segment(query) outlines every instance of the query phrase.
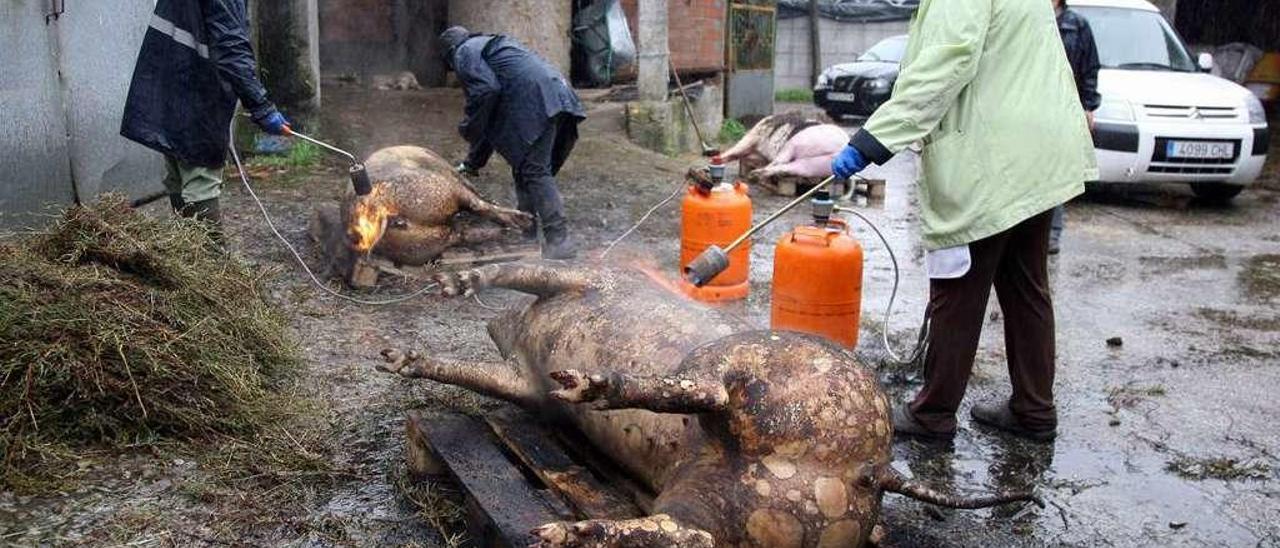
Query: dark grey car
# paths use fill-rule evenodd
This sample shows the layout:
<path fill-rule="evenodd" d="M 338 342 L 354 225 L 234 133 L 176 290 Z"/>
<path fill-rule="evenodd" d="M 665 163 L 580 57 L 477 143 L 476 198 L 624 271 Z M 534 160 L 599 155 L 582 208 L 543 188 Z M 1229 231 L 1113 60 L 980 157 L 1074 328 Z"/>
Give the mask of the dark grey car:
<path fill-rule="evenodd" d="M 832 118 L 838 119 L 844 116 L 869 116 L 890 98 L 893 86 L 898 76 L 901 61 L 906 49 L 907 35 L 897 35 L 881 41 L 860 56 L 856 62 L 833 65 L 824 71 L 814 89 L 814 103 L 826 111 Z"/>

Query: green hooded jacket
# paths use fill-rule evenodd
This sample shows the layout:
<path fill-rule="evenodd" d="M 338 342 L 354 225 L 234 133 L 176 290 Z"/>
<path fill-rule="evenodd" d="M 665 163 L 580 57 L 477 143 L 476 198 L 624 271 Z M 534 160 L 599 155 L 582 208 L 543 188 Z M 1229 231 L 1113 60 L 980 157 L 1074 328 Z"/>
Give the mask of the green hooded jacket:
<path fill-rule="evenodd" d="M 923 141 L 922 168 L 919 187 L 924 246 L 930 250 L 959 246 L 995 235 L 1083 193 L 1084 182 L 1098 177 L 1091 137 L 1049 0 L 923 0 L 911 25 L 907 52 L 891 99 L 878 110 L 850 142 L 869 162 L 882 163 L 914 142 Z"/>

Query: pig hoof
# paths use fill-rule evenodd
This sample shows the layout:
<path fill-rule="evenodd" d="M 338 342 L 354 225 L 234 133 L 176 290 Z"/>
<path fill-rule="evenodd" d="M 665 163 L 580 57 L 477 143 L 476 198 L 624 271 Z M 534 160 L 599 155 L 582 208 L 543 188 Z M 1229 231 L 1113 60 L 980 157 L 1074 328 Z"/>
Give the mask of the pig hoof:
<path fill-rule="evenodd" d="M 415 351 L 403 352 L 397 349 L 388 348 L 381 351 L 381 355 L 386 363 L 377 365 L 378 370 L 384 372 L 403 375 L 405 368 L 422 357 Z"/>
<path fill-rule="evenodd" d="M 523 230 L 531 228 L 534 226 L 534 216 L 525 212 L 515 212 L 506 216 L 501 221 L 502 224 Z"/>
<path fill-rule="evenodd" d="M 666 515 L 660 515 L 623 521 L 591 520 L 572 523 L 553 523 L 542 526 L 531 532 L 540 540 L 531 546 L 543 548 L 569 548 L 603 546 L 659 546 L 681 548 L 709 548 L 715 545 L 710 534 L 700 530 L 685 528 Z"/>
<path fill-rule="evenodd" d="M 564 388 L 552 391 L 551 395 L 559 400 L 571 403 L 583 403 L 598 400 L 603 394 L 608 385 L 607 380 L 601 375 L 589 375 L 577 370 L 551 371 L 550 376 Z"/>
<path fill-rule="evenodd" d="M 483 281 L 479 272 L 475 270 L 468 270 L 460 272 L 448 272 L 436 274 L 432 279 L 435 283 L 439 284 L 442 294 L 448 297 L 453 297 L 460 296 L 469 297 L 474 294 Z"/>
<path fill-rule="evenodd" d="M 569 532 L 567 524 L 561 523 L 553 523 L 538 527 L 531 532 L 540 540 L 536 543 L 532 544 L 530 548 L 545 548 L 569 546 Z"/>

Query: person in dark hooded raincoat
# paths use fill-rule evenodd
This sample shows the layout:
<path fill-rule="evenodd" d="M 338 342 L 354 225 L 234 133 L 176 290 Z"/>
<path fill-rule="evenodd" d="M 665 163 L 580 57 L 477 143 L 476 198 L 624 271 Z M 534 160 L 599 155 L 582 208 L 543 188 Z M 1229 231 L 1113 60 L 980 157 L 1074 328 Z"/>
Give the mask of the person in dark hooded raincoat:
<path fill-rule="evenodd" d="M 439 37 L 447 50 L 446 59 L 464 87 L 466 96 L 465 117 L 458 129 L 471 146 L 468 158 L 458 167 L 461 172 L 472 174 L 485 165 L 495 150 L 512 166 L 519 209 L 537 216 L 544 237 L 543 257 L 553 259 L 566 259 L 576 255 L 569 241 L 562 200 L 555 178 L 577 141 L 577 126 L 586 116 L 578 98 L 559 71 L 516 40 L 503 35 L 474 34 L 462 27 L 451 27 Z M 525 235 L 531 239 L 536 238 L 536 227 Z"/>
<path fill-rule="evenodd" d="M 165 154 L 168 173 L 165 183 L 173 209 L 181 215 L 210 222 L 215 238 L 220 238 L 221 219 L 219 201 L 222 183 L 221 172 L 229 142 L 229 128 L 238 99 L 263 130 L 274 135 L 285 135 L 289 123 L 270 100 L 256 73 L 256 64 L 250 41 L 245 0 L 158 0 L 138 57 L 122 120 L 121 136 Z"/>

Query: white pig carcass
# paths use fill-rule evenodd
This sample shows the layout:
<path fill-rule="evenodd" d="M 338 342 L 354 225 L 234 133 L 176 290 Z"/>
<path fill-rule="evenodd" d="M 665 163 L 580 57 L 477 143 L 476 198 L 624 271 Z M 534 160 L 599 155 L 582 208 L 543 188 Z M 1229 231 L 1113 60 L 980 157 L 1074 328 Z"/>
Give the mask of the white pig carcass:
<path fill-rule="evenodd" d="M 848 132 L 839 126 L 808 119 L 797 111 L 766 117 L 754 126 L 738 143 L 720 156 L 726 162 L 742 159 L 753 159 L 759 162 L 767 162 L 766 166 L 751 173 L 753 177 L 795 176 L 804 177 L 826 177 L 832 175 L 831 164 L 834 158 L 850 140 Z"/>

